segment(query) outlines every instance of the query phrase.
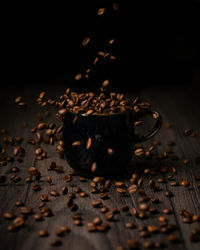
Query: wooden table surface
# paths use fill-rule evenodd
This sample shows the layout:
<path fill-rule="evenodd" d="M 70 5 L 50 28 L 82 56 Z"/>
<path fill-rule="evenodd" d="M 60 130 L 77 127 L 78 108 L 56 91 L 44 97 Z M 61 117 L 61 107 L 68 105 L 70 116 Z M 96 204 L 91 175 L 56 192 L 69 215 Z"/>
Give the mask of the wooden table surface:
<path fill-rule="evenodd" d="M 21 145 L 25 150 L 25 156 L 22 163 L 18 163 L 17 158 L 11 163 L 0 167 L 0 175 L 6 175 L 6 181 L 0 185 L 0 249 L 25 250 L 43 250 L 56 248 L 49 244 L 55 239 L 60 238 L 63 244 L 57 249 L 84 250 L 110 250 L 122 245 L 127 250 L 127 239 L 138 239 L 142 250 L 143 243 L 148 240 L 156 241 L 163 240 L 167 249 L 174 249 L 195 250 L 200 249 L 200 241 L 190 242 L 191 229 L 200 229 L 200 222 L 184 223 L 178 211 L 183 208 L 193 214 L 200 214 L 200 197 L 198 183 L 194 176 L 200 176 L 200 164 L 195 163 L 195 158 L 200 156 L 200 101 L 198 87 L 198 83 L 186 86 L 159 86 L 147 87 L 130 95 L 139 96 L 152 104 L 153 109 L 159 111 L 163 118 L 163 128 L 150 141 L 142 143 L 146 150 L 156 140 L 160 141 L 161 145 L 156 147 L 156 153 L 164 153 L 170 141 L 177 142 L 173 149 L 179 160 L 168 159 L 162 160 L 154 157 L 150 160 L 142 159 L 133 160 L 132 173 L 136 173 L 143 178 L 142 187 L 150 198 L 156 197 L 160 198 L 160 203 L 154 204 L 149 200 L 149 205 L 157 208 L 159 212 L 151 215 L 146 219 L 140 219 L 133 216 L 131 212 L 122 212 L 121 207 L 126 204 L 131 208 L 139 206 L 138 193 L 130 195 L 128 191 L 130 175 L 113 180 L 108 194 L 110 198 L 102 201 L 108 208 L 118 207 L 120 213 L 114 215 L 114 219 L 108 222 L 110 228 L 106 233 L 96 232 L 92 233 L 88 232 L 85 225 L 94 218 L 98 216 L 105 221 L 105 215 L 101 213 L 99 208 L 92 208 L 91 200 L 101 200 L 98 194 L 90 194 L 89 180 L 81 183 L 78 176 L 73 176 L 72 182 L 66 183 L 64 177 L 70 168 L 64 159 L 59 158 L 55 150 L 56 146 L 44 145 L 44 148 L 47 152 L 47 158 L 41 161 L 35 159 L 34 149 L 32 145 L 27 144 L 27 138 L 35 136 L 30 133 L 30 129 L 38 124 L 36 113 L 44 114 L 44 110 L 34 100 L 43 89 L 48 92 L 49 98 L 57 97 L 62 94 L 67 86 L 59 85 L 55 86 L 37 85 L 20 89 L 7 87 L 1 88 L 1 98 L 0 102 L 1 116 L 0 128 L 7 128 L 9 136 L 23 136 L 24 140 Z M 28 216 L 24 226 L 15 232 L 9 232 L 7 228 L 11 221 L 4 219 L 2 215 L 6 212 L 11 212 L 20 216 L 19 208 L 15 206 L 15 200 L 22 200 L 25 205 L 33 207 L 34 213 L 39 213 L 40 194 L 46 194 L 55 189 L 60 193 L 58 197 L 49 196 L 47 204 L 53 211 L 53 217 L 45 217 L 43 221 L 37 223 L 32 215 Z M 178 228 L 170 233 L 155 233 L 146 238 L 139 237 L 138 227 L 142 225 L 154 225 L 159 227 L 158 217 L 162 215 L 162 208 L 170 208 L 172 213 L 166 216 L 170 224 L 175 224 Z M 83 226 L 77 226 L 73 225 L 72 213 L 66 205 L 67 196 L 61 195 L 60 189 L 65 185 L 69 188 L 69 192 L 73 192 L 76 186 L 88 193 L 88 197 L 77 197 L 75 201 L 79 208 L 77 212 L 82 215 Z M 27 170 L 30 166 L 34 166 L 41 172 L 42 176 L 40 181 L 41 191 L 36 192 L 32 190 L 33 183 L 26 183 Z M 144 169 L 157 167 L 164 166 L 177 168 L 177 176 L 172 173 L 160 173 L 152 177 L 150 174 L 144 174 Z M 156 180 L 161 177 L 165 178 L 165 182 L 160 184 L 160 191 L 155 192 L 148 188 L 150 178 Z M 187 179 L 190 183 L 190 187 L 177 186 L 173 187 L 169 185 L 171 180 L 166 179 L 169 174 L 173 174 L 173 180 L 180 182 Z M 22 178 L 20 182 L 14 184 L 10 179 L 12 166 L 18 166 L 21 170 L 17 174 Z M 124 181 L 127 191 L 125 195 L 117 193 L 114 183 L 117 179 Z M 14 102 L 14 97 L 21 95 L 28 104 L 27 110 L 20 109 Z M 48 165 L 53 161 L 64 167 L 64 173 L 59 173 L 47 170 Z M 61 237 L 56 236 L 55 230 L 64 224 L 72 230 Z M 197 137 L 184 136 L 183 131 L 187 128 L 192 128 L 196 133 Z M 180 240 L 176 243 L 169 243 L 168 234 L 177 234 Z M 47 229 L 49 236 L 42 238 L 38 236 L 39 229 Z M 125 222 L 134 222 L 136 227 L 132 229 L 125 229 Z M 45 122 L 55 121 L 55 112 L 50 111 L 52 116 L 45 118 Z M 166 190 L 171 190 L 175 196 L 169 198 L 164 194 Z M 53 181 L 51 186 L 45 181 L 47 176 L 51 176 Z M 173 127 L 168 129 L 164 126 L 169 121 Z M 5 146 L 9 153 L 13 151 L 11 146 Z M 28 122 L 28 128 L 23 128 L 23 122 Z M 189 164 L 183 164 L 183 159 L 189 159 Z"/>

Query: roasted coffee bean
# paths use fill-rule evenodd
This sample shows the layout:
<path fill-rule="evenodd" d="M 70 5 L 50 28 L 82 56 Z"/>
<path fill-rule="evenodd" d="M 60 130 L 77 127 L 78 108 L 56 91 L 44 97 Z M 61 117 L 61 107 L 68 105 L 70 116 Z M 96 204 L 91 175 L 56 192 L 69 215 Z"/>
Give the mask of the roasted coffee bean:
<path fill-rule="evenodd" d="M 81 192 L 79 193 L 80 197 L 87 197 L 89 195 L 85 192 Z"/>
<path fill-rule="evenodd" d="M 76 141 L 72 143 L 72 147 L 78 147 L 82 145 L 82 143 L 80 141 Z"/>
<path fill-rule="evenodd" d="M 142 203 L 139 205 L 139 209 L 142 211 L 146 211 L 149 210 L 149 205 L 146 203 Z"/>
<path fill-rule="evenodd" d="M 14 205 L 18 207 L 23 206 L 23 202 L 21 200 L 17 200 L 15 203 L 16 204 Z"/>
<path fill-rule="evenodd" d="M 91 171 L 94 172 L 96 171 L 97 167 L 97 163 L 95 162 L 93 162 L 91 167 Z"/>
<path fill-rule="evenodd" d="M 54 190 L 51 190 L 50 193 L 51 196 L 59 196 L 59 195 L 58 191 Z"/>
<path fill-rule="evenodd" d="M 116 188 L 116 191 L 121 194 L 127 193 L 125 192 L 127 191 L 123 188 Z"/>
<path fill-rule="evenodd" d="M 43 216 L 40 214 L 34 214 L 34 217 L 35 221 L 42 221 L 43 220 Z"/>
<path fill-rule="evenodd" d="M 48 230 L 43 229 L 41 230 L 39 230 L 38 235 L 41 237 L 45 237 L 49 235 L 47 231 Z"/>
<path fill-rule="evenodd" d="M 169 241 L 175 243 L 173 242 L 178 242 L 179 240 L 179 236 L 177 235 L 169 235 L 168 238 Z"/>
<path fill-rule="evenodd" d="M 21 207 L 20 208 L 20 212 L 25 215 L 27 214 L 27 215 L 32 213 L 33 211 L 33 209 L 31 207 L 27 206 L 23 206 Z"/>
<path fill-rule="evenodd" d="M 12 220 L 13 219 L 16 217 L 15 214 L 14 214 L 10 212 L 7 212 L 3 214 L 3 218 Z"/>
<path fill-rule="evenodd" d="M 108 211 L 105 215 L 106 219 L 107 220 L 109 221 L 113 219 L 114 215 L 113 211 L 112 210 Z"/>
<path fill-rule="evenodd" d="M 85 40 L 82 41 L 82 45 L 83 47 L 87 46 L 90 41 L 90 39 L 91 38 L 87 37 L 83 39 Z"/>
<path fill-rule="evenodd" d="M 167 190 L 166 192 L 165 190 L 165 195 L 168 197 L 173 197 L 173 193 L 171 191 Z"/>
<path fill-rule="evenodd" d="M 106 206 L 102 206 L 104 207 L 101 207 L 100 211 L 103 213 L 105 213 L 109 210 L 108 209 Z"/>
<path fill-rule="evenodd" d="M 132 194 L 136 192 L 138 187 L 136 187 L 138 186 L 134 184 L 130 186 L 129 189 L 129 193 Z"/>
<path fill-rule="evenodd" d="M 149 212 L 153 213 L 157 213 L 158 212 L 157 208 L 153 207 L 150 207 L 149 210 Z"/>
<path fill-rule="evenodd" d="M 87 141 L 86 148 L 88 150 L 89 150 L 92 144 L 92 139 L 89 137 Z"/>
<path fill-rule="evenodd" d="M 48 201 L 48 195 L 47 194 L 43 194 L 40 196 L 40 200 L 44 202 L 44 201 Z"/>
<path fill-rule="evenodd" d="M 102 201 L 92 201 L 92 203 L 91 203 L 93 207 L 97 208 L 101 206 L 102 205 Z"/>
<path fill-rule="evenodd" d="M 50 176 L 47 176 L 46 179 L 47 182 L 51 184 L 52 182 L 52 180 Z"/>
<path fill-rule="evenodd" d="M 165 208 L 162 210 L 162 213 L 167 214 L 171 214 L 172 213 L 171 209 Z"/>
<path fill-rule="evenodd" d="M 94 225 L 100 225 L 102 223 L 102 219 L 99 217 L 97 217 L 93 219 L 92 222 Z"/>
<path fill-rule="evenodd" d="M 35 191 L 39 191 L 41 189 L 40 185 L 36 184 L 35 183 L 32 187 L 32 190 Z"/>
<path fill-rule="evenodd" d="M 179 186 L 179 182 L 177 181 L 172 181 L 171 183 L 170 181 L 170 186 Z"/>
<path fill-rule="evenodd" d="M 13 221 L 13 226 L 14 224 L 16 228 L 22 227 L 24 224 L 24 218 L 20 217 L 16 217 Z"/>
<path fill-rule="evenodd" d="M 182 220 L 182 222 L 187 223 L 191 223 L 192 222 L 192 218 L 190 217 L 183 217 Z"/>
<path fill-rule="evenodd" d="M 65 186 L 63 186 L 61 190 L 62 195 L 66 195 L 68 192 L 68 188 Z"/>
<path fill-rule="evenodd" d="M 150 240 L 147 240 L 149 241 L 145 241 L 143 244 L 143 247 L 146 249 L 150 249 L 154 248 L 154 242 Z"/>
<path fill-rule="evenodd" d="M 183 180 L 181 183 L 182 186 L 184 187 L 188 187 L 190 184 L 190 182 L 186 180 Z"/>
<path fill-rule="evenodd" d="M 127 239 L 127 244 L 128 248 L 133 249 L 138 249 L 139 248 L 139 244 L 138 240 L 133 239 L 129 239 L 128 241 Z"/>
<path fill-rule="evenodd" d="M 184 130 L 184 135 L 187 136 L 191 135 L 193 133 L 193 129 L 189 128 L 188 128 Z"/>
<path fill-rule="evenodd" d="M 192 217 L 192 221 L 195 222 L 200 221 L 200 214 L 196 215 L 193 215 Z"/>
<path fill-rule="evenodd" d="M 73 222 L 73 224 L 77 226 L 81 226 L 82 225 L 82 221 L 79 219 L 75 219 Z"/>
<path fill-rule="evenodd" d="M 125 228 L 134 228 L 135 226 L 136 225 L 132 222 L 126 222 L 125 224 Z"/>
<path fill-rule="evenodd" d="M 140 157 L 144 155 L 144 149 L 143 148 L 139 148 L 134 151 L 134 152 L 136 156 Z"/>
<path fill-rule="evenodd" d="M 158 227 L 150 225 L 146 227 L 148 228 L 147 229 L 149 233 L 157 233 L 158 231 Z"/>

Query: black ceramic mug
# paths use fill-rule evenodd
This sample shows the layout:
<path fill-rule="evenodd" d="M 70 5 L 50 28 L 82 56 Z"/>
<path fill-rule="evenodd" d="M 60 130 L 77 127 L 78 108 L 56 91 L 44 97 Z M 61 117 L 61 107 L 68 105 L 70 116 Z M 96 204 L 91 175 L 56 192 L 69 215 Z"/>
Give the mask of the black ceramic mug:
<path fill-rule="evenodd" d="M 115 176 L 123 173 L 130 162 L 133 155 L 134 144 L 145 141 L 152 137 L 160 128 L 162 124 L 162 120 L 160 115 L 158 112 L 149 110 L 137 114 L 130 110 L 130 111 L 121 113 L 101 115 L 92 115 L 88 116 L 81 114 L 77 114 L 69 112 L 64 116 L 63 123 L 63 133 L 64 149 L 66 158 L 71 167 L 75 170 L 77 174 L 88 177 L 97 176 Z M 134 122 L 146 115 L 151 115 L 156 121 L 153 129 L 148 134 L 141 136 L 136 136 L 134 132 Z M 92 142 L 91 146 L 88 150 L 86 146 L 89 136 Z M 76 141 L 80 141 L 82 145 L 74 147 L 71 144 Z M 96 162 L 96 170 L 92 173 L 91 168 L 93 162 Z M 110 148 L 114 150 L 114 154 L 108 154 L 108 149 Z M 73 122 L 76 116 L 77 116 L 75 123 Z"/>

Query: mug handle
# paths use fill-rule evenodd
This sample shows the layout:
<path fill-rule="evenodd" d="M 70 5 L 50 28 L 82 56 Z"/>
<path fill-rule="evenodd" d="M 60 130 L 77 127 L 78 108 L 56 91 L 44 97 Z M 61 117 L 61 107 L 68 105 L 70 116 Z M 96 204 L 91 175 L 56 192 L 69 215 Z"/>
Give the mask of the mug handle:
<path fill-rule="evenodd" d="M 160 113 L 156 112 L 157 111 L 148 110 L 147 111 L 143 111 L 141 112 L 137 115 L 136 116 L 134 120 L 136 121 L 143 116 L 148 115 L 152 115 L 152 116 L 156 121 L 156 122 L 153 129 L 145 135 L 140 136 L 136 136 L 135 141 L 137 143 L 143 142 L 149 139 L 153 136 L 158 132 L 162 125 L 162 119 Z"/>

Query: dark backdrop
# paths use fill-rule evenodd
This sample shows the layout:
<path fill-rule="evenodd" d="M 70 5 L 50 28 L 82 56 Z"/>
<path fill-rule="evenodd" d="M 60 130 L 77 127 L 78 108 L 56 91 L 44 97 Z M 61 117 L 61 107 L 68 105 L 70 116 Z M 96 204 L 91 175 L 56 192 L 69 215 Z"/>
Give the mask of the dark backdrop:
<path fill-rule="evenodd" d="M 2 82 L 9 84 L 16 84 L 20 85 L 45 82 L 53 84 L 60 82 L 64 82 L 69 78 L 68 83 L 79 88 L 85 88 L 82 86 L 99 86 L 101 80 L 107 77 L 111 78 L 113 86 L 125 90 L 135 89 L 152 84 L 179 84 L 188 83 L 199 72 L 200 50 L 200 1 L 190 0 L 186 1 L 150 1 L 146 3 L 142 1 L 132 1 L 90 0 L 54 1 L 43 0 L 21 2 L 7 1 L 2 5 L 3 19 L 1 37 L 1 47 L 2 71 L 1 76 Z M 73 82 L 74 73 L 84 72 L 94 59 L 96 52 L 102 49 L 106 41 L 113 36 L 118 38 L 113 50 L 118 60 L 113 64 L 106 64 L 99 68 L 95 79 L 78 83 Z M 97 11 L 99 7 L 110 8 L 114 2 L 120 2 L 120 10 L 118 14 L 107 14 L 103 17 L 97 17 Z M 86 36 L 91 36 L 91 45 L 86 49 L 81 48 L 81 41 Z"/>

